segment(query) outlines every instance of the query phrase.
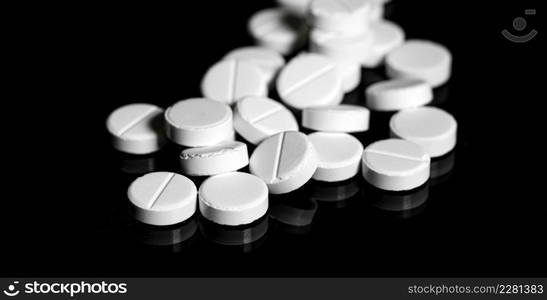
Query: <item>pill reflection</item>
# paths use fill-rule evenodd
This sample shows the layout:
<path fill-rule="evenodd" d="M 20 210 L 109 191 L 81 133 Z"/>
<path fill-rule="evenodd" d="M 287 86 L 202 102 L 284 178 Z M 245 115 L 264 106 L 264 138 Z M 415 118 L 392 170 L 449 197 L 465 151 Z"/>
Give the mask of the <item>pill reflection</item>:
<path fill-rule="evenodd" d="M 395 192 L 385 191 L 374 187 L 368 184 L 367 183 L 363 189 L 363 196 L 369 204 L 397 218 L 411 218 L 421 213 L 425 207 L 425 204 L 429 196 L 429 188 L 430 184 L 428 180 L 424 185 L 412 190 L 403 192 Z"/>
<path fill-rule="evenodd" d="M 270 217 L 279 223 L 284 231 L 294 234 L 307 234 L 311 229 L 314 217 L 317 210 L 317 202 L 309 198 L 289 198 L 281 197 L 279 198 L 270 199 L 270 206 L 269 211 Z"/>
<path fill-rule="evenodd" d="M 443 182 L 448 179 L 454 167 L 455 163 L 455 149 L 449 153 L 441 157 L 431 159 L 430 170 L 430 183 L 432 187 Z"/>
<path fill-rule="evenodd" d="M 136 240 L 143 244 L 154 246 L 181 246 L 191 239 L 196 232 L 198 227 L 196 217 L 194 216 L 189 219 L 181 223 L 169 226 L 154 226 L 148 225 L 138 222 L 132 226 L 131 230 Z"/>
<path fill-rule="evenodd" d="M 249 252 L 259 247 L 262 239 L 266 235 L 268 228 L 268 216 L 266 215 L 258 220 L 248 225 L 238 226 L 226 226 L 217 224 L 210 221 L 201 216 L 199 218 L 199 229 L 203 236 L 208 240 L 216 244 L 233 247 L 235 246 L 242 247 L 243 252 Z"/>
<path fill-rule="evenodd" d="M 133 175 L 140 175 L 152 172 L 158 170 L 158 162 L 157 155 L 153 155 L 139 156 L 135 155 L 119 154 L 119 167 L 122 172 L 126 174 Z"/>
<path fill-rule="evenodd" d="M 313 181 L 311 199 L 320 202 L 321 204 L 325 204 L 338 208 L 346 207 L 349 203 L 350 199 L 359 193 L 360 189 L 357 177 L 361 175 L 360 174 L 348 180 L 341 182 L 329 183 L 325 182 Z"/>

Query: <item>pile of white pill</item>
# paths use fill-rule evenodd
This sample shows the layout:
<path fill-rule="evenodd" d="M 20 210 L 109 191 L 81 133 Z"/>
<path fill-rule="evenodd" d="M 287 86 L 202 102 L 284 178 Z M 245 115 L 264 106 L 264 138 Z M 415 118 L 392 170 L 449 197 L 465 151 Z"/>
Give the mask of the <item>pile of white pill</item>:
<path fill-rule="evenodd" d="M 203 217 L 217 224 L 232 226 L 250 224 L 263 217 L 268 211 L 268 195 L 291 193 L 312 179 L 325 182 L 341 182 L 361 174 L 370 185 L 387 191 L 406 191 L 420 187 L 430 179 L 430 159 L 446 155 L 456 146 L 457 125 L 455 118 L 443 109 L 427 106 L 433 99 L 433 89 L 445 83 L 450 77 L 452 60 L 450 52 L 440 44 L 424 40 L 406 40 L 404 30 L 396 24 L 383 18 L 385 0 L 278 0 L 279 7 L 262 10 L 250 17 L 247 29 L 257 45 L 233 49 L 206 71 L 201 82 L 202 96 L 176 102 L 165 110 L 152 104 L 130 104 L 117 109 L 107 118 L 107 127 L 116 150 L 131 154 L 148 154 L 157 151 L 169 141 L 181 147 L 179 173 L 153 172 L 138 178 L 130 185 L 127 193 L 135 219 L 143 223 L 159 226 L 177 224 L 190 218 L 198 208 Z M 391 136 L 364 146 L 353 134 L 368 131 L 371 111 L 394 111 L 389 124 Z M 366 102 L 361 105 L 341 104 L 344 95 L 361 85 L 361 68 L 375 68 L 383 65 L 389 79 L 369 85 L 365 90 Z M 208 176 L 198 188 L 192 180 L 193 176 Z M 248 166 L 249 173 L 240 172 Z M 304 127 L 309 134 L 301 132 Z"/>

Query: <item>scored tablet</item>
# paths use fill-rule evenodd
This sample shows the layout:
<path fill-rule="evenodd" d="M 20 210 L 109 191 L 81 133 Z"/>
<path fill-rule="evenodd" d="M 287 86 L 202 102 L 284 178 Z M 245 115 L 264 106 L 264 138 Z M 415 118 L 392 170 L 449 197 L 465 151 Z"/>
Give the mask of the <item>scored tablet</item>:
<path fill-rule="evenodd" d="M 393 191 L 400 191 L 413 189 L 423 184 L 428 180 L 430 173 L 430 157 L 421 146 L 412 142 L 400 139 L 389 139 L 376 142 L 366 147 L 364 150 L 362 162 L 362 170 L 365 180 L 372 185 L 381 189 Z"/>
<path fill-rule="evenodd" d="M 235 49 L 224 56 L 223 60 L 236 60 L 245 61 L 257 66 L 264 74 L 269 85 L 272 83 L 280 69 L 284 66 L 285 60 L 281 54 L 274 50 L 258 46 L 249 46 Z"/>
<path fill-rule="evenodd" d="M 234 127 L 238 134 L 251 143 L 256 145 L 266 138 L 283 131 L 298 131 L 298 124 L 292 113 L 280 103 L 274 100 L 264 97 L 248 97 L 236 103 L 235 109 L 234 122 Z"/>
<path fill-rule="evenodd" d="M 431 86 L 425 81 L 420 79 L 406 78 L 401 79 L 395 79 L 378 82 L 371 85 L 366 89 L 366 104 L 369 109 L 380 111 L 391 111 L 414 107 L 422 106 L 427 104 L 433 100 L 433 92 Z"/>
<path fill-rule="evenodd" d="M 360 141 L 351 135 L 344 133 L 334 133 L 316 132 L 308 136 L 315 148 L 317 152 L 319 160 L 317 169 L 312 178 L 320 181 L 333 182 L 342 181 L 353 177 L 359 172 L 361 159 L 363 152 L 363 147 Z"/>
<path fill-rule="evenodd" d="M 313 176 L 318 164 L 318 159 L 316 151 L 308 137 L 302 133 L 293 131 L 279 133 L 264 140 L 254 151 L 251 157 L 249 167 L 251 172 L 265 181 L 271 194 L 281 194 L 293 191 L 305 184 Z"/>
<path fill-rule="evenodd" d="M 194 214 L 196 207 L 197 189 L 193 182 L 186 177 L 175 173 L 165 172 L 150 173 L 138 178 L 129 186 L 127 194 L 131 204 L 134 217 L 138 220 L 146 224 L 162 226 L 175 224 L 186 220 Z"/>
<path fill-rule="evenodd" d="M 111 113 L 107 119 L 107 129 L 111 135 L 114 148 L 120 151 L 132 154 L 146 154 L 154 152 L 160 149 L 166 142 L 164 127 L 164 122 L 162 117 L 163 109 L 154 105 L 141 103 L 139 104 L 131 104 L 120 107 Z"/>
<path fill-rule="evenodd" d="M 301 54 L 291 60 L 282 70 L 277 81 L 277 91 L 283 102 L 290 107 L 297 109 L 302 109 L 306 107 L 332 105 L 338 104 L 342 101 L 343 93 L 342 79 L 338 69 L 336 63 L 324 55 L 316 54 Z"/>
<path fill-rule="evenodd" d="M 212 66 L 206 73 L 202 80 L 201 85 L 202 93 L 206 98 L 228 104 L 231 104 L 247 96 L 266 96 L 268 91 L 268 74 L 264 73 L 258 66 L 250 62 L 242 60 L 231 59 L 221 61 Z"/>

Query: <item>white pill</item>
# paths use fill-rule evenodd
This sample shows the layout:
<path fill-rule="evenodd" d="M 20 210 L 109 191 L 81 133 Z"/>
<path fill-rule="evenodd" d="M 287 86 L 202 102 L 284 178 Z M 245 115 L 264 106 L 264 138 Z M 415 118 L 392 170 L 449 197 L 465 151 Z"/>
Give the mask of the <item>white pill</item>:
<path fill-rule="evenodd" d="M 363 175 L 366 181 L 375 187 L 386 190 L 395 191 L 409 190 L 418 187 L 428 180 L 430 172 L 430 157 L 420 145 L 405 140 L 397 139 L 388 139 L 379 141 L 369 145 L 364 149 L 362 169 Z"/>
<path fill-rule="evenodd" d="M 360 132 L 368 130 L 369 124 L 370 113 L 368 109 L 364 107 L 353 105 L 341 104 L 343 105 L 319 107 L 312 107 L 304 109 L 302 115 L 302 126 L 306 128 L 318 131 L 333 132 Z"/>
<path fill-rule="evenodd" d="M 337 65 L 340 75 L 342 79 L 342 89 L 345 94 L 357 88 L 361 82 L 361 65 L 352 61 L 338 61 Z"/>
<path fill-rule="evenodd" d="M 196 207 L 197 189 L 193 182 L 186 177 L 178 174 L 166 172 L 153 172 L 145 175 L 136 179 L 129 187 L 127 194 L 132 206 L 134 217 L 141 222 L 152 225 L 162 226 L 175 224 L 186 220 L 194 214 Z"/>
<path fill-rule="evenodd" d="M 270 8 L 258 12 L 253 15 L 249 21 L 248 25 L 248 29 L 251 35 L 255 40 L 258 45 L 274 50 L 285 55 L 289 54 L 303 45 L 306 36 L 307 26 L 305 20 L 292 14 L 288 10 L 277 8 Z"/>
<path fill-rule="evenodd" d="M 371 1 L 371 8 L 369 12 L 368 18 L 370 22 L 373 22 L 378 21 L 383 19 L 384 15 L 384 6 L 381 2 L 377 1 Z"/>
<path fill-rule="evenodd" d="M 402 28 L 393 22 L 382 20 L 370 23 L 370 31 L 372 39 L 371 45 L 366 57 L 362 62 L 363 67 L 373 68 L 377 67 L 383 62 L 386 55 L 390 52 L 403 44 L 405 39 L 405 34 Z"/>
<path fill-rule="evenodd" d="M 297 109 L 302 109 L 306 107 L 332 105 L 339 104 L 342 100 L 343 96 L 341 76 L 335 62 L 322 55 L 316 54 L 302 54 L 292 59 L 282 70 L 277 81 L 277 90 L 283 102 L 290 107 Z"/>
<path fill-rule="evenodd" d="M 372 6 L 369 0 L 313 0 L 310 6 L 310 12 L 313 24 L 316 28 L 320 28 L 328 31 L 341 33 L 347 35 L 351 35 L 356 34 L 366 29 L 366 25 L 369 21 L 369 17 Z"/>
<path fill-rule="evenodd" d="M 318 161 L 317 154 L 311 142 L 305 134 L 293 131 L 279 133 L 266 139 L 255 149 L 251 157 L 249 166 L 251 172 L 265 181 L 271 194 L 281 194 L 293 191 L 305 184 L 313 175 L 317 167 Z"/>
<path fill-rule="evenodd" d="M 335 60 L 350 60 L 356 62 L 360 62 L 366 59 L 369 55 L 373 41 L 373 36 L 369 32 L 365 32 L 355 35 L 347 36 L 319 29 L 313 29 L 310 34 L 310 48 L 312 52 L 319 53 Z"/>
<path fill-rule="evenodd" d="M 318 166 L 312 178 L 320 181 L 333 182 L 342 181 L 353 177 L 359 172 L 361 160 L 363 152 L 363 147 L 360 141 L 351 135 L 344 133 L 334 133 L 316 132 L 308 136 L 317 152 L 319 160 Z"/>
<path fill-rule="evenodd" d="M 165 143 L 165 133 L 163 129 L 164 126 L 162 117 L 163 109 L 150 104 L 130 104 L 117 109 L 110 114 L 107 120 L 107 129 L 111 135 L 114 148 L 120 151 L 133 154 L 146 154 L 154 152 L 160 149 Z"/>
<path fill-rule="evenodd" d="M 249 158 L 246 144 L 235 141 L 233 142 L 225 142 L 212 146 L 186 149 L 182 151 L 180 158 L 181 166 L 183 174 L 195 176 L 208 176 L 235 171 L 248 165 Z"/>
<path fill-rule="evenodd" d="M 457 127 L 457 123 L 455 119 L 452 115 L 441 109 L 433 107 L 419 107 L 421 108 L 410 109 L 401 111 L 393 116 L 390 121 L 391 136 L 411 141 L 422 146 L 431 157 L 439 157 L 451 151 L 456 146 Z"/>
<path fill-rule="evenodd" d="M 255 65 L 249 62 L 240 60 L 222 60 L 211 67 L 206 73 L 201 83 L 201 90 L 204 97 L 224 103 L 231 104 L 244 97 L 249 96 L 266 96 L 268 91 L 268 76 Z"/>
<path fill-rule="evenodd" d="M 433 100 L 433 92 L 431 86 L 426 82 L 420 79 L 403 78 L 401 79 L 395 79 L 378 82 L 369 86 L 366 90 L 366 101 L 367 107 L 373 110 L 384 111 L 391 111 L 414 107 L 422 106 L 427 104 Z"/>
<path fill-rule="evenodd" d="M 229 106 L 220 102 L 202 98 L 192 98 L 186 100 L 180 101 L 168 108 L 165 113 L 165 119 L 167 123 L 167 136 L 174 142 L 182 146 L 193 147 L 208 146 L 217 144 L 224 141 L 230 140 L 233 136 L 232 112 Z"/>
<path fill-rule="evenodd" d="M 268 84 L 272 83 L 280 69 L 284 66 L 285 60 L 279 52 L 264 47 L 253 46 L 249 47 L 243 47 L 232 50 L 224 56 L 223 60 L 239 60 L 248 62 L 258 67 L 266 77 Z"/>
<path fill-rule="evenodd" d="M 451 71 L 452 56 L 448 49 L 441 45 L 430 41 L 418 40 L 409 40 L 401 46 L 395 49 L 388 54 L 386 58 L 386 71 L 388 76 L 392 78 L 416 78 L 424 80 L 434 87 L 440 86 L 449 79 Z"/>
<path fill-rule="evenodd" d="M 266 184 L 259 178 L 250 174 L 238 172 L 231 172 L 210 177 L 202 183 L 199 189 L 199 208 L 202 215 L 207 219 L 218 224 L 234 226 L 238 225 L 249 224 L 263 216 L 266 212 L 268 208 L 268 190 Z"/>
<path fill-rule="evenodd" d="M 234 128 L 244 139 L 251 143 L 256 145 L 266 138 L 283 131 L 298 131 L 298 124 L 292 113 L 280 103 L 271 99 L 264 97 L 248 97 L 236 103 L 234 115 Z"/>

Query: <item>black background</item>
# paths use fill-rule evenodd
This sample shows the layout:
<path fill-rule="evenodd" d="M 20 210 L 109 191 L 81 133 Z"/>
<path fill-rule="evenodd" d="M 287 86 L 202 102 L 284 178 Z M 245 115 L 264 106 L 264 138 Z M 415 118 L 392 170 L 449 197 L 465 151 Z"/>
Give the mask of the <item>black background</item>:
<path fill-rule="evenodd" d="M 137 176 L 126 174 L 119 169 L 128 158 L 111 149 L 105 126 L 107 114 L 121 105 L 134 102 L 149 102 L 165 107 L 180 99 L 199 96 L 199 85 L 205 70 L 232 48 L 252 44 L 246 30 L 246 22 L 254 11 L 274 5 L 269 1 L 203 1 L 181 2 L 177 5 L 153 4 L 96 4 L 54 7 L 55 14 L 35 8 L 41 19 L 18 36 L 21 57 L 10 59 L 20 66 L 11 78 L 21 79 L 9 101 L 17 107 L 7 106 L 6 113 L 9 120 L 4 127 L 6 168 L 1 227 L 3 255 L 1 276 L 416 276 L 546 276 L 545 247 L 546 209 L 544 191 L 544 156 L 543 77 L 539 54 L 543 33 L 537 21 L 543 14 L 535 2 L 504 2 L 399 0 L 392 3 L 389 17 L 404 28 L 409 38 L 431 39 L 447 46 L 454 55 L 453 74 L 448 85 L 437 90 L 435 104 L 453 113 L 459 122 L 459 138 L 453 170 L 441 180 L 430 182 L 428 200 L 419 209 L 405 213 L 389 213 L 373 207 L 374 198 L 359 175 L 355 180 L 364 192 L 339 205 L 320 203 L 312 226 L 305 232 L 296 232 L 270 218 L 267 235 L 247 247 L 219 246 L 207 240 L 199 231 L 189 240 L 178 246 L 155 247 L 142 244 L 134 238 L 135 224 L 127 214 L 126 186 Z M 514 44 L 504 39 L 499 32 L 506 28 L 517 34 L 511 27 L 513 18 L 524 15 L 525 8 L 538 8 L 538 16 L 527 16 L 528 30 L 536 26 L 539 35 L 527 44 Z M 366 143 L 387 136 L 386 115 L 377 115 L 371 132 L 358 136 Z M 160 154 L 157 163 L 161 170 L 176 170 L 176 150 L 171 147 Z M 305 207 L 308 192 L 318 186 L 312 182 L 299 194 L 287 196 Z M 26 22 L 22 20 L 9 28 L 12 33 Z M 366 71 L 368 80 L 382 70 Z M 357 91 L 349 101 L 363 101 Z"/>

